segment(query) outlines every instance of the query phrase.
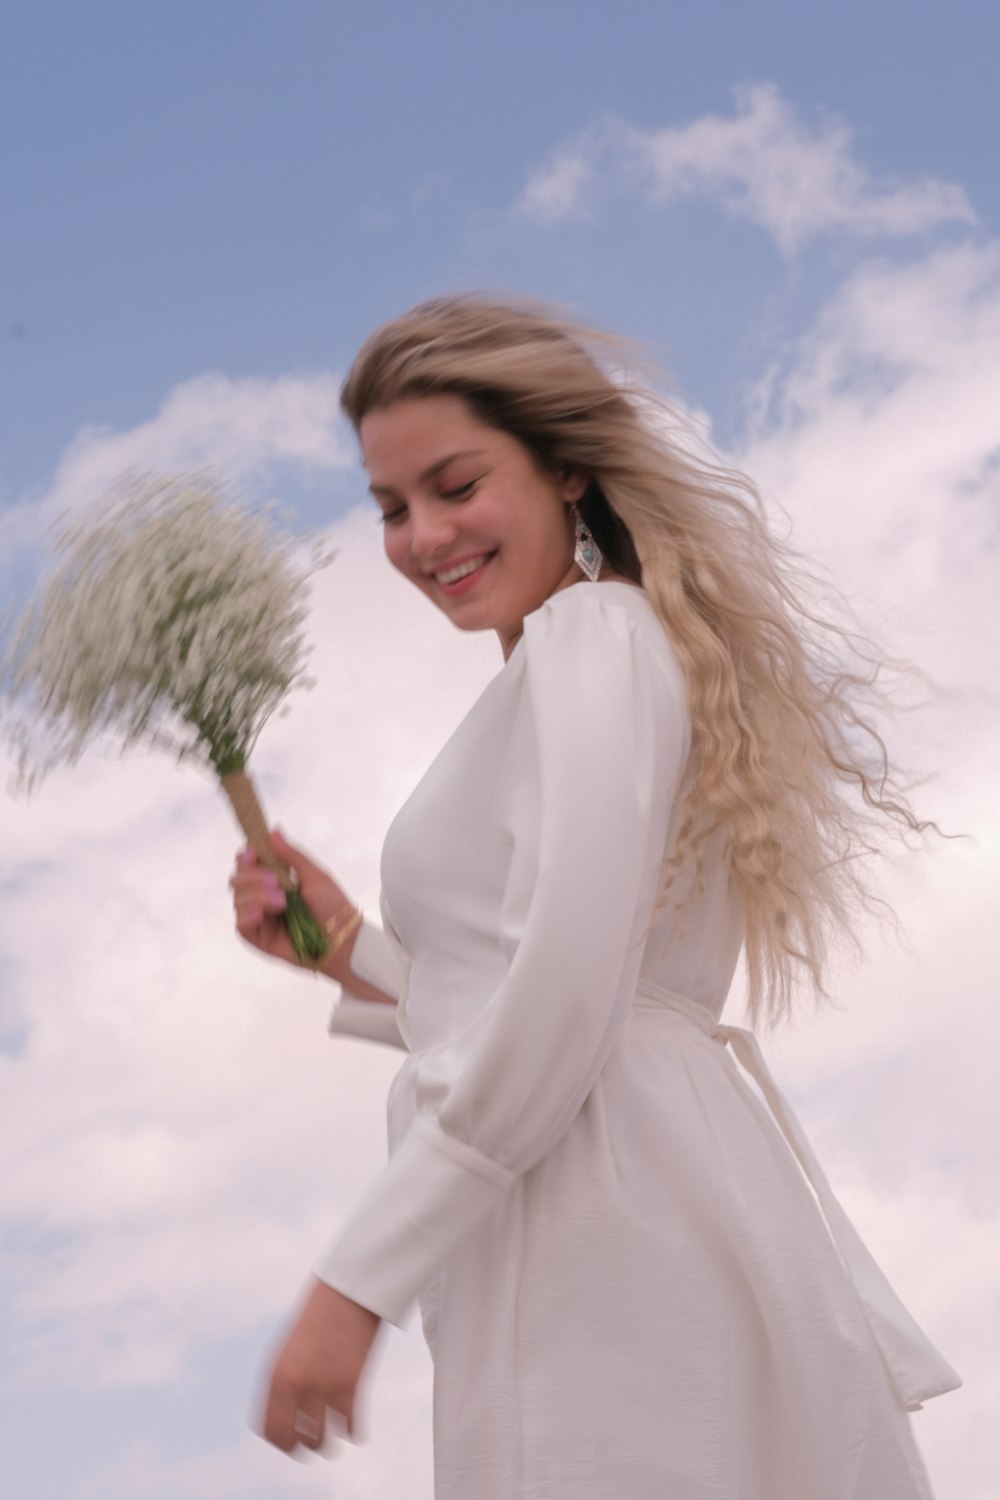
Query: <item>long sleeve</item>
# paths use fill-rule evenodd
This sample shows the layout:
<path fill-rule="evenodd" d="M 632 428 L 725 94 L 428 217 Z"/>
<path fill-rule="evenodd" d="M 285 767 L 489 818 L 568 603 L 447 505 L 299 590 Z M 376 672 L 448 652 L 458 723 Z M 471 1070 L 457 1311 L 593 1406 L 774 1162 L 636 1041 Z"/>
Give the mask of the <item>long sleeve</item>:
<path fill-rule="evenodd" d="M 401 1034 L 397 1022 L 398 1001 L 404 996 L 409 972 L 409 961 L 391 928 L 383 910 L 384 927 L 380 928 L 365 920 L 357 934 L 351 960 L 352 971 L 360 978 L 386 993 L 396 997 L 397 1005 L 353 997 L 345 988 L 334 1006 L 328 1028 L 331 1034 L 346 1034 L 406 1050 L 406 1043 Z"/>
<path fill-rule="evenodd" d="M 524 621 L 522 694 L 510 754 L 519 756 L 515 792 L 505 810 L 513 848 L 501 916 L 501 936 L 512 957 L 506 975 L 481 1013 L 453 1042 L 449 1084 L 434 1113 L 421 1112 L 318 1272 L 322 1280 L 396 1323 L 458 1242 L 561 1137 L 582 1107 L 618 1038 L 629 1014 L 661 873 L 666 830 L 687 757 L 689 733 L 681 674 L 665 640 L 656 645 L 625 608 L 603 598 L 600 587 L 577 586 Z"/>

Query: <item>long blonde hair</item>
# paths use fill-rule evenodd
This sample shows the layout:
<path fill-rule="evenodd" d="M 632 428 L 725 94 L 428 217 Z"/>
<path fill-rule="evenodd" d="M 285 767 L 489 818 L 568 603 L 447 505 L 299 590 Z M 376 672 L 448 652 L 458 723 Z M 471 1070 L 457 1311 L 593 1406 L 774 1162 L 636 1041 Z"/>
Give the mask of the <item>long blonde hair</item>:
<path fill-rule="evenodd" d="M 362 347 L 342 389 L 342 407 L 357 429 L 366 413 L 407 397 L 457 393 L 487 423 L 514 436 L 549 470 L 581 469 L 592 478 L 581 508 L 615 570 L 641 582 L 680 659 L 686 677 L 693 733 L 691 776 L 678 842 L 665 873 L 665 897 L 686 861 L 694 864 L 696 888 L 706 841 L 718 833 L 727 840 L 731 884 L 744 910 L 749 1012 L 776 1021 L 789 1012 L 797 976 L 805 972 L 821 996 L 828 937 L 833 930 L 849 934 L 858 911 L 876 906 L 862 867 L 887 832 L 904 836 L 934 826 L 917 819 L 893 771 L 876 723 L 880 704 L 879 663 L 864 637 L 820 617 L 805 601 L 816 597 L 817 583 L 769 526 L 759 497 L 748 478 L 696 452 L 675 409 L 626 372 L 631 347 L 519 300 L 457 295 L 428 302 L 377 330 Z"/>

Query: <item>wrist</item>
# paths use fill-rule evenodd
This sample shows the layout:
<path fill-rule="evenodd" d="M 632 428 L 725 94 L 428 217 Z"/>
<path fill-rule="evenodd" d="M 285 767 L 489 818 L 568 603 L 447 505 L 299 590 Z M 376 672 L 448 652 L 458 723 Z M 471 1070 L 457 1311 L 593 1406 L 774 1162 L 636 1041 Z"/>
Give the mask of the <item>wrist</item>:
<path fill-rule="evenodd" d="M 351 1322 L 359 1329 L 366 1329 L 373 1338 L 382 1322 L 381 1316 L 318 1277 L 314 1278 L 305 1308 L 341 1324 Z"/>
<path fill-rule="evenodd" d="M 356 939 L 364 920 L 362 910 L 348 901 L 338 908 L 323 924 L 328 940 L 328 947 L 322 958 L 310 967 L 341 984 L 350 973 L 350 958 Z"/>
<path fill-rule="evenodd" d="M 325 957 L 332 958 L 356 935 L 363 922 L 363 914 L 360 908 L 348 902 L 323 923 L 327 936 L 329 945 Z"/>

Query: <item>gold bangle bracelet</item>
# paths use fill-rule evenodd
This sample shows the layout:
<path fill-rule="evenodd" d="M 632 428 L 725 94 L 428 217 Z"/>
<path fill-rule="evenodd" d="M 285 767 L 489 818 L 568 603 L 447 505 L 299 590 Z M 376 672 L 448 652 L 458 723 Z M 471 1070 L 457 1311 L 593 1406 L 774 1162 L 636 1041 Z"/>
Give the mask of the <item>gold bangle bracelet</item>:
<path fill-rule="evenodd" d="M 315 976 L 324 971 L 326 963 L 338 950 L 360 927 L 363 921 L 363 914 L 361 909 L 349 904 L 335 913 L 323 923 L 328 939 L 328 946 L 321 957 L 311 962 L 301 957 L 296 960 L 299 966 L 311 970 Z"/>
<path fill-rule="evenodd" d="M 326 920 L 323 925 L 328 937 L 332 939 L 340 929 L 355 917 L 359 910 L 353 903 L 348 902 Z"/>
<path fill-rule="evenodd" d="M 347 915 L 338 913 L 325 924 L 329 940 L 329 946 L 324 957 L 324 962 L 334 955 L 339 949 L 360 927 L 363 921 L 363 914 L 360 908 L 351 907 Z"/>

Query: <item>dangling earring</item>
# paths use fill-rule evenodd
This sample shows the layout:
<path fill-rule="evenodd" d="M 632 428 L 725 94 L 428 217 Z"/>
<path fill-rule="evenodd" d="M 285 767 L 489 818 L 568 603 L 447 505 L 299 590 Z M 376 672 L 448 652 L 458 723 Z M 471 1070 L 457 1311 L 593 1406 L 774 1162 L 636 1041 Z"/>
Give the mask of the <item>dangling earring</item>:
<path fill-rule="evenodd" d="M 594 582 L 598 580 L 604 558 L 576 503 L 572 507 L 575 536 L 574 560 L 589 581 Z"/>

